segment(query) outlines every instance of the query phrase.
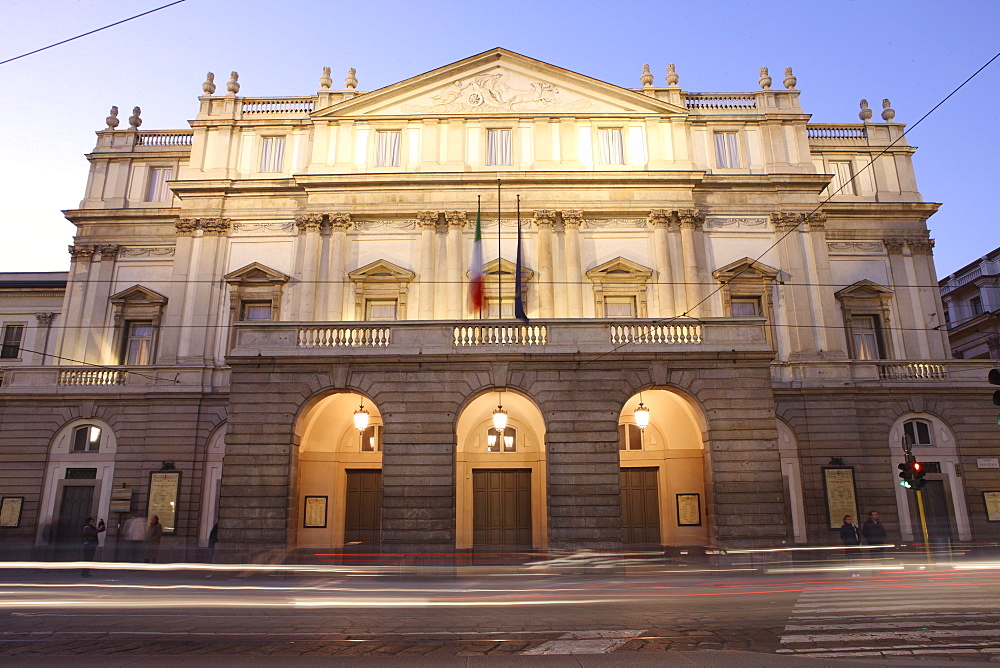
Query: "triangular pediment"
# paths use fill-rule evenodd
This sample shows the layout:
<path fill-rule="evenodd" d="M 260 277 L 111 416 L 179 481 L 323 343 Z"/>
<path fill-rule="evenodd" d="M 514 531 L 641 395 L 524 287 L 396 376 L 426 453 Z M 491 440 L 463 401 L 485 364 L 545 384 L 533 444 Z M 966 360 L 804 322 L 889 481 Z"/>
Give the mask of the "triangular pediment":
<path fill-rule="evenodd" d="M 253 284 L 272 284 L 285 283 L 289 281 L 289 276 L 281 272 L 277 271 L 257 262 L 254 262 L 241 268 L 226 274 L 224 278 L 228 283 Z"/>
<path fill-rule="evenodd" d="M 838 299 L 858 299 L 887 298 L 894 294 L 892 290 L 867 279 L 863 279 L 834 293 Z"/>
<path fill-rule="evenodd" d="M 652 274 L 652 269 L 622 257 L 618 257 L 586 271 L 586 275 L 592 280 L 615 280 L 648 279 Z"/>
<path fill-rule="evenodd" d="M 713 271 L 713 275 L 716 280 L 730 282 L 734 280 L 746 281 L 763 280 L 775 280 L 780 272 L 775 268 L 747 257 L 745 257 Z"/>
<path fill-rule="evenodd" d="M 670 114 L 688 114 L 684 108 L 503 49 L 497 48 L 314 112 L 313 118 L 352 116 L 424 116 L 457 115 L 468 117 L 496 115 L 567 114 L 578 116 Z"/>
<path fill-rule="evenodd" d="M 133 305 L 147 304 L 150 305 L 163 305 L 167 303 L 168 299 L 163 295 L 143 286 L 137 284 L 113 295 L 109 298 L 112 304 L 122 304 L 127 303 Z"/>
<path fill-rule="evenodd" d="M 415 278 L 415 273 L 386 260 L 380 259 L 353 271 L 349 272 L 350 279 L 355 282 L 409 282 Z"/>

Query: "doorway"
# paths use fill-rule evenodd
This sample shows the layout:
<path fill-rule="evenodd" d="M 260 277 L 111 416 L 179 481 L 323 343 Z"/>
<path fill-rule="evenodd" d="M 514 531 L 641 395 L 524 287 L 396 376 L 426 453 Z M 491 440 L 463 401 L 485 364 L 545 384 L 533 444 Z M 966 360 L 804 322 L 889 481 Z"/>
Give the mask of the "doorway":
<path fill-rule="evenodd" d="M 82 553 L 80 552 L 83 539 L 83 527 L 87 518 L 91 516 L 93 508 L 94 486 L 90 485 L 68 485 L 63 487 L 55 529 L 54 541 L 57 559 L 65 561 L 79 559 Z"/>
<path fill-rule="evenodd" d="M 526 550 L 532 547 L 531 499 L 531 469 L 473 469 L 473 548 L 481 548 Z"/>
<path fill-rule="evenodd" d="M 624 544 L 633 547 L 660 547 L 660 507 L 657 476 L 658 467 L 630 467 L 620 469 L 620 482 L 622 501 L 622 535 Z"/>
<path fill-rule="evenodd" d="M 382 496 L 382 472 L 378 469 L 347 469 L 345 516 L 345 530 L 344 539 L 345 545 L 377 545 L 380 541 L 381 502 Z"/>

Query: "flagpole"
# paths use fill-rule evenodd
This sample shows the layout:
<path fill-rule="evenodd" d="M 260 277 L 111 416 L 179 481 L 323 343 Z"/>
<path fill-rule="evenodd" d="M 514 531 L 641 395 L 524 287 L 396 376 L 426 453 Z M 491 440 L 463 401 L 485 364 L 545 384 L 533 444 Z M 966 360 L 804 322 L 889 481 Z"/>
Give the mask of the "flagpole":
<path fill-rule="evenodd" d="M 497 300 L 498 310 L 498 319 L 502 319 L 502 268 L 501 264 L 502 252 L 501 219 L 501 180 L 498 176 L 497 183 L 497 199 L 498 213 L 497 217 L 498 235 L 498 260 L 497 264 L 498 290 L 498 296 Z"/>

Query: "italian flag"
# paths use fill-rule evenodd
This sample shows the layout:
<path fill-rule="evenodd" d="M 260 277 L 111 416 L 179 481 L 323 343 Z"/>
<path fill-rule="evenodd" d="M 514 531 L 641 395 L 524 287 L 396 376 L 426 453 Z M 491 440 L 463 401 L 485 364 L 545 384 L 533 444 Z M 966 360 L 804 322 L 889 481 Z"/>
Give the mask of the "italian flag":
<path fill-rule="evenodd" d="M 477 203 L 477 213 L 475 233 L 470 270 L 469 295 L 469 308 L 472 313 L 481 316 L 484 302 L 484 275 L 482 241 L 481 220 L 481 208 Z"/>

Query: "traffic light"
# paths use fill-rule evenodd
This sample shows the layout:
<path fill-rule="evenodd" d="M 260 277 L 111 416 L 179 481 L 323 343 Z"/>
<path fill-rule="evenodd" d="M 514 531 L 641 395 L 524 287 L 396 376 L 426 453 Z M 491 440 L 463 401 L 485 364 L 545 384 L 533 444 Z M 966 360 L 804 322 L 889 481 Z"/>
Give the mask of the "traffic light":
<path fill-rule="evenodd" d="M 995 369 L 990 370 L 988 377 L 989 382 L 994 385 L 1000 385 L 1000 369 L 993 368 Z M 1000 406 L 1000 389 L 993 392 L 993 402 L 995 406 Z M 1000 415 L 998 415 L 997 421 L 1000 426 Z"/>
<path fill-rule="evenodd" d="M 914 473 L 908 456 L 907 461 L 898 465 L 898 469 L 900 470 L 899 476 L 901 479 L 899 483 L 902 486 L 907 489 L 913 488 L 913 477 Z"/>
<path fill-rule="evenodd" d="M 926 473 L 922 463 L 914 461 L 911 465 L 911 471 L 912 471 L 910 483 L 911 488 L 918 490 L 922 488 L 926 483 L 925 478 Z"/>

